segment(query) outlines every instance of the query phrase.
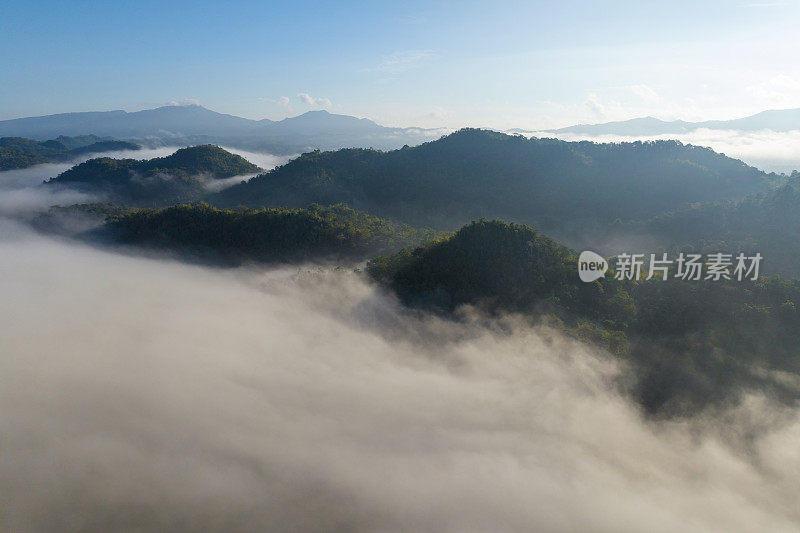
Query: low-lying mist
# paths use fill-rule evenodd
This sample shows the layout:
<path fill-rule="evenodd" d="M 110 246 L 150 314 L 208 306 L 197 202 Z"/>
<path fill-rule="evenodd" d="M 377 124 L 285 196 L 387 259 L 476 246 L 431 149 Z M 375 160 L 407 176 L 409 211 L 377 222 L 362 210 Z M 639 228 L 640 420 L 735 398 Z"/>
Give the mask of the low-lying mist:
<path fill-rule="evenodd" d="M 0 458 L 0 529 L 11 531 L 207 530 L 212 531 L 796 531 L 800 524 L 797 495 L 800 490 L 797 412 L 754 396 L 722 418 L 648 423 L 616 387 L 621 369 L 609 355 L 511 317 L 490 321 L 468 317 L 457 323 L 403 310 L 395 301 L 348 270 L 258 269 L 220 270 L 121 255 L 46 239 L 8 221 L 0 223 Z"/>
<path fill-rule="evenodd" d="M 258 166 L 266 172 L 286 163 L 298 155 L 285 156 L 281 156 L 263 153 L 250 152 L 225 146 L 223 148 L 228 151 L 244 158 L 248 161 Z M 248 175 L 233 176 L 228 178 L 208 180 L 205 185 L 206 190 L 210 192 L 219 192 L 224 189 L 248 180 L 259 174 L 250 174 Z"/>
<path fill-rule="evenodd" d="M 177 148 L 166 148 L 116 151 L 99 154 L 85 154 L 71 161 L 62 163 L 46 163 L 22 169 L 9 170 L 0 172 L 0 217 L 17 217 L 24 216 L 33 212 L 45 210 L 52 205 L 67 205 L 104 200 L 93 195 L 69 189 L 55 189 L 42 186 L 43 181 L 56 176 L 74 166 L 94 157 L 99 157 L 148 159 L 167 156 L 175 152 Z"/>
<path fill-rule="evenodd" d="M 283 165 L 291 159 L 296 157 L 300 154 L 286 156 L 269 154 L 269 153 L 252 152 L 226 146 L 220 146 L 227 151 L 238 155 L 244 158 L 251 163 L 254 164 L 267 171 L 271 170 L 277 166 Z"/>
<path fill-rule="evenodd" d="M 702 128 L 688 133 L 644 136 L 592 135 L 565 133 L 561 134 L 543 133 L 538 135 L 544 137 L 555 137 L 568 141 L 588 140 L 601 143 L 616 142 L 632 142 L 638 140 L 666 140 L 675 139 L 687 144 L 710 147 L 717 152 L 739 159 L 750 165 L 765 171 L 790 174 L 794 170 L 800 170 L 800 131 L 776 132 L 769 130 L 756 131 L 716 130 Z"/>
<path fill-rule="evenodd" d="M 108 198 L 67 188 L 42 187 L 43 181 L 55 177 L 72 167 L 92 158 L 99 157 L 106 157 L 118 159 L 150 159 L 169 156 L 179 149 L 179 147 L 162 147 L 153 149 L 114 151 L 101 153 L 84 154 L 68 162 L 42 164 L 22 169 L 0 171 L 0 216 L 17 218 L 43 211 L 54 205 L 66 206 L 79 203 L 104 202 Z M 288 161 L 292 156 L 276 156 L 271 154 L 251 152 L 225 147 L 230 152 L 242 156 L 250 162 L 267 171 Z M 211 192 L 216 192 L 255 176 L 253 174 L 216 180 L 208 179 L 206 188 Z"/>

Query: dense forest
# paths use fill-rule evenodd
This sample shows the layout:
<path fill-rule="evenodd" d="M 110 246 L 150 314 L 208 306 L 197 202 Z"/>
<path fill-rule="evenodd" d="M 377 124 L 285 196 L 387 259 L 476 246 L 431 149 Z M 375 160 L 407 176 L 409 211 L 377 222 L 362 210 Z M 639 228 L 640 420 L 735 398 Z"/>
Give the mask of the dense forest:
<path fill-rule="evenodd" d="M 61 136 L 55 139 L 42 142 L 19 137 L 0 137 L 0 171 L 29 167 L 37 164 L 67 161 L 79 155 L 89 153 L 97 153 L 120 150 L 137 150 L 141 148 L 139 145 L 125 141 L 120 141 L 106 138 L 102 139 L 93 135 L 87 135 L 76 137 L 69 137 Z"/>
<path fill-rule="evenodd" d="M 178 150 L 172 155 L 148 160 L 97 158 L 79 164 L 47 182 L 51 186 L 71 187 L 102 195 L 112 202 L 139 206 L 154 205 L 168 205 L 176 203 L 196 201 L 206 194 L 206 185 L 208 181 L 255 173 L 261 169 L 240 156 L 213 145 L 201 145 Z"/>
<path fill-rule="evenodd" d="M 393 291 L 408 305 L 449 313 L 464 303 L 493 313 L 514 312 L 546 319 L 579 337 L 600 344 L 624 357 L 635 370 L 631 390 L 649 413 L 663 415 L 682 414 L 734 400 L 733 393 L 751 386 L 785 399 L 800 399 L 800 319 L 795 306 L 800 302 L 800 281 L 771 277 L 739 282 L 685 281 L 672 277 L 642 281 L 617 281 L 612 270 L 596 282 L 582 283 L 577 276 L 577 254 L 526 226 L 483 220 L 469 224 L 453 235 L 412 250 L 407 249 L 393 255 L 377 257 L 368 263 L 368 274 Z"/>
<path fill-rule="evenodd" d="M 615 229 L 621 234 L 636 235 L 645 235 L 651 243 L 656 243 L 661 249 L 710 253 L 720 251 L 743 251 L 749 253 L 760 252 L 765 258 L 764 268 L 766 272 L 792 276 L 800 276 L 800 244 L 797 238 L 800 233 L 800 174 L 795 172 L 781 185 L 774 189 L 733 201 L 690 204 L 647 220 L 618 225 Z"/>
<path fill-rule="evenodd" d="M 407 304 L 441 309 L 450 311 L 462 304 L 478 305 L 490 312 L 505 311 L 566 312 L 565 318 L 579 314 L 603 322 L 607 327 L 618 330 L 625 329 L 631 316 L 632 303 L 622 284 L 613 279 L 602 279 L 592 283 L 581 283 L 577 276 L 577 258 L 570 249 L 526 226 L 496 221 L 480 220 L 467 225 L 451 236 L 411 251 L 406 249 L 392 256 L 376 257 L 369 262 L 368 269 L 371 276 L 389 285 Z"/>
<path fill-rule="evenodd" d="M 248 262 L 368 261 L 367 273 L 409 306 L 451 315 L 464 304 L 491 314 L 518 313 L 544 321 L 621 356 L 633 370 L 625 386 L 653 416 L 681 414 L 735 400 L 735 392 L 754 388 L 784 399 L 800 398 L 800 319 L 795 308 L 800 301 L 800 281 L 767 276 L 755 281 L 616 280 L 611 272 L 597 281 L 582 284 L 577 275 L 576 252 L 544 234 L 556 227 L 558 237 L 572 230 L 583 235 L 618 236 L 625 247 L 644 242 L 647 247 L 626 252 L 760 252 L 764 257 L 764 271 L 796 276 L 800 250 L 793 237 L 800 232 L 800 175 L 782 176 L 765 173 L 712 151 L 671 141 L 620 144 L 570 143 L 548 139 L 529 139 L 476 130 L 464 130 L 438 141 L 390 152 L 358 149 L 307 153 L 279 168 L 216 194 L 208 194 L 207 181 L 256 172 L 258 168 L 214 145 L 185 148 L 168 157 L 145 161 L 98 158 L 79 164 L 48 183 L 105 193 L 116 205 L 100 204 L 55 208 L 35 221 L 42 228 L 63 226 L 65 220 L 84 220 L 83 229 L 107 219 L 100 233 L 114 242 L 173 251 L 201 260 L 233 264 Z M 420 228 L 429 223 L 440 230 L 477 218 L 451 235 Z M 501 214 L 519 222 L 536 222 L 539 228 L 484 219 Z M 171 205 L 207 198 L 214 204 Z M 172 207 L 133 209 L 119 204 Z"/>
<path fill-rule="evenodd" d="M 731 200 L 766 190 L 780 180 L 779 176 L 768 174 L 711 150 L 670 141 L 603 144 L 512 136 L 484 130 L 465 129 L 433 142 L 388 152 L 360 149 L 308 153 L 272 171 L 208 198 L 210 204 L 233 207 L 237 205 L 301 207 L 310 203 L 330 204 L 339 203 L 409 223 L 451 230 L 479 217 L 500 218 L 526 223 L 559 236 L 584 231 L 587 226 L 629 220 L 646 219 L 692 202 Z"/>
<path fill-rule="evenodd" d="M 232 263 L 259 261 L 264 262 L 287 262 L 353 260 L 365 259 L 375 254 L 391 252 L 430 241 L 438 235 L 433 230 L 420 230 L 338 205 L 323 207 L 316 205 L 303 209 L 253 209 L 221 210 L 206 204 L 178 205 L 163 209 L 134 209 L 110 214 L 106 226 L 111 232 L 116 242 L 169 249 L 204 259 Z"/>
<path fill-rule="evenodd" d="M 51 186 L 67 187 L 97 194 L 101 200 L 120 204 L 147 207 L 204 201 L 221 208 L 252 207 L 302 208 L 314 203 L 325 205 L 344 203 L 356 209 L 420 227 L 453 230 L 474 219 L 495 217 L 532 225 L 575 248 L 590 248 L 609 256 L 635 246 L 643 251 L 678 250 L 722 251 L 731 249 L 763 252 L 766 272 L 799 275 L 800 248 L 794 244 L 797 198 L 798 177 L 767 174 L 711 150 L 671 141 L 607 144 L 565 142 L 552 139 L 531 139 L 469 128 L 428 144 L 387 152 L 359 149 L 307 153 L 276 169 L 216 193 L 208 186 L 220 178 L 257 173 L 259 169 L 240 157 L 210 144 L 183 149 L 170 156 L 146 161 L 97 158 L 74 167 L 47 183 Z"/>

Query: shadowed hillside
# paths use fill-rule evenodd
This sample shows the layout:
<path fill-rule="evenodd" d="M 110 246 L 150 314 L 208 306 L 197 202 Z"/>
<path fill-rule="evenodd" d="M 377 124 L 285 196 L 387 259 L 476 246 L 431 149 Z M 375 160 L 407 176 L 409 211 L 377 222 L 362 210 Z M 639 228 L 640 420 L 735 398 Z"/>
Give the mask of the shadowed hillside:
<path fill-rule="evenodd" d="M 708 202 L 689 205 L 644 221 L 621 225 L 616 229 L 621 233 L 647 235 L 652 242 L 659 243 L 659 248 L 665 250 L 711 253 L 723 250 L 743 251 L 749 254 L 760 253 L 764 256 L 764 272 L 800 277 L 800 245 L 797 240 L 800 233 L 800 174 L 795 173 L 780 186 L 769 191 L 748 196 L 739 200 L 724 202 Z"/>
<path fill-rule="evenodd" d="M 325 204 L 344 202 L 354 207 L 414 224 L 453 229 L 478 217 L 498 217 L 530 224 L 556 234 L 585 230 L 587 225 L 651 217 L 690 202 L 715 201 L 738 198 L 765 189 L 778 178 L 707 149 L 669 141 L 615 144 L 573 143 L 550 139 L 530 139 L 481 130 L 465 129 L 434 142 L 390 152 L 358 149 L 307 153 L 281 167 L 208 199 L 211 203 L 223 206 L 302 206 L 314 202 Z"/>

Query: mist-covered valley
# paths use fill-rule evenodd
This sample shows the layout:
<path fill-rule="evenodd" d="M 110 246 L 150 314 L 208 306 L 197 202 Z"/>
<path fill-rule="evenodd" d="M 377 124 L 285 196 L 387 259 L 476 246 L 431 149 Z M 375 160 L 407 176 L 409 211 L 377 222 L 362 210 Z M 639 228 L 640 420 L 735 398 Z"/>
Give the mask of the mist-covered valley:
<path fill-rule="evenodd" d="M 0 171 L 0 215 L 7 217 L 29 217 L 52 206 L 65 206 L 96 202 L 108 202 L 107 196 L 96 191 L 81 191 L 73 189 L 57 189 L 42 187 L 43 183 L 84 162 L 101 157 L 122 160 L 130 159 L 139 160 L 148 160 L 167 157 L 175 153 L 180 147 L 168 146 L 157 148 L 145 148 L 134 150 L 113 150 L 100 153 L 85 153 L 62 162 L 38 164 L 27 167 Z M 254 165 L 264 170 L 269 170 L 289 160 L 290 156 L 276 156 L 271 154 L 250 152 L 228 147 L 227 151 L 245 158 Z M 218 180 L 222 183 L 210 184 L 210 190 L 219 191 L 255 174 L 235 176 L 233 180 Z"/>
<path fill-rule="evenodd" d="M 4 355 L 0 363 L 3 459 L 0 463 L 0 484 L 4 498 L 0 522 L 8 530 L 418 531 L 620 531 L 797 530 L 798 410 L 754 392 L 724 410 L 671 420 L 649 420 L 624 392 L 625 366 L 613 355 L 513 313 L 489 319 L 465 307 L 457 321 L 409 309 L 352 270 L 291 267 L 219 269 L 115 253 L 44 237 L 6 220 L 0 227 L 0 314 Z"/>
<path fill-rule="evenodd" d="M 2 215 L 0 231 L 0 319 L 3 356 L 0 360 L 0 492 L 7 495 L 0 510 L 0 526 L 11 531 L 113 531 L 117 530 L 308 531 L 792 531 L 798 529 L 798 371 L 793 361 L 795 319 L 780 305 L 796 288 L 755 284 L 738 300 L 708 284 L 659 294 L 653 282 L 636 287 L 600 279 L 603 296 L 583 294 L 584 287 L 547 270 L 558 264 L 577 278 L 569 250 L 530 229 L 493 222 L 467 226 L 455 234 L 397 223 L 341 207 L 222 209 L 210 206 L 108 207 L 100 189 L 54 188 L 42 182 L 79 166 L 82 160 L 0 172 Z M 693 311 L 708 314 L 716 301 L 745 310 L 754 300 L 784 327 L 768 335 L 755 315 L 741 315 L 755 333 L 726 316 L 689 330 L 644 328 L 668 315 L 686 297 L 709 302 Z M 110 155 L 115 159 L 162 160 L 175 154 L 175 148 Z M 289 159 L 232 150 L 266 172 Z M 424 274 L 441 287 L 434 292 L 414 280 L 426 264 L 445 273 Z M 89 214 L 94 230 L 61 231 L 67 222 Z M 734 351 L 752 338 L 763 339 L 763 351 Z M 119 239 L 98 238 L 97 227 L 124 231 Z M 397 249 L 419 247 L 419 266 Z M 530 259 L 539 256 L 555 263 L 541 271 Z M 539 291 L 538 275 L 560 300 Z M 486 271 L 503 281 L 484 288 Z M 251 176 L 223 178 L 233 186 Z M 465 263 L 471 273 L 449 276 Z M 728 342 L 718 336 L 738 327 Z"/>

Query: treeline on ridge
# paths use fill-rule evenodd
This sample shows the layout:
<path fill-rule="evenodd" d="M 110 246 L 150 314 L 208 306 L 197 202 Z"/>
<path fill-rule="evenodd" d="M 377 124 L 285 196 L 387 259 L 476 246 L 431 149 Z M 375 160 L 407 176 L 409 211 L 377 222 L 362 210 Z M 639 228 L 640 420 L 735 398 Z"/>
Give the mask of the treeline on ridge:
<path fill-rule="evenodd" d="M 77 156 L 88 153 L 97 153 L 122 150 L 140 150 L 141 146 L 130 142 L 98 137 L 93 135 L 83 135 L 85 136 L 71 137 L 61 136 L 55 139 L 40 142 L 35 140 L 19 137 L 0 137 L 0 171 L 25 168 L 38 164 L 68 161 Z"/>
<path fill-rule="evenodd" d="M 236 262 L 249 261 L 280 262 L 321 261 L 347 259 L 357 260 L 430 241 L 439 235 L 434 231 L 418 229 L 360 212 L 343 205 L 324 207 L 314 205 L 301 209 L 272 208 L 224 210 L 200 203 L 191 205 L 178 205 L 166 208 L 133 209 L 109 217 L 106 225 L 118 242 L 171 249 L 220 260 Z"/>
<path fill-rule="evenodd" d="M 670 141 L 605 144 L 513 136 L 485 130 L 465 129 L 429 143 L 386 152 L 358 149 L 307 153 L 272 171 L 208 197 L 209 202 L 218 206 L 257 205 L 300 207 L 313 203 L 326 204 L 345 203 L 352 207 L 412 224 L 452 230 L 481 217 L 513 220 L 558 235 L 585 230 L 593 224 L 606 224 L 617 220 L 646 219 L 688 203 L 732 199 L 766 190 L 780 179 L 711 150 Z"/>

